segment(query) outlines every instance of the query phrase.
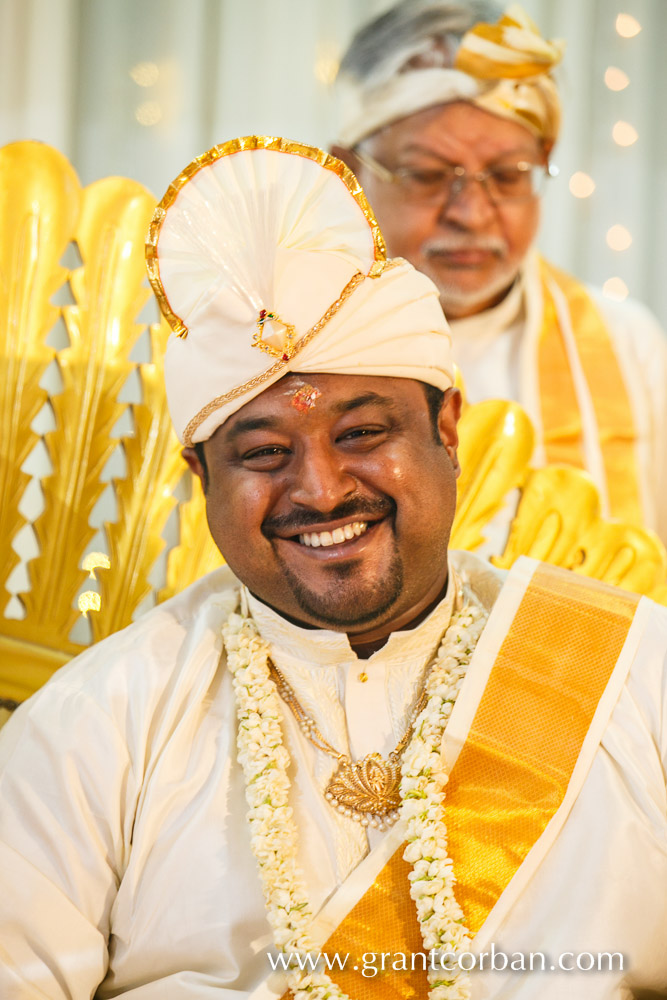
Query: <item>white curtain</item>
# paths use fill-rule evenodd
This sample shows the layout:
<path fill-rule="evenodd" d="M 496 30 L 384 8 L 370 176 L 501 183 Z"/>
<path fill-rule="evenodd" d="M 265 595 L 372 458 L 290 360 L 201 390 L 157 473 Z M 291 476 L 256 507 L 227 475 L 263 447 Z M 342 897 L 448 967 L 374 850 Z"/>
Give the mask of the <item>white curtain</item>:
<path fill-rule="evenodd" d="M 165 0 L 0 0 L 0 141 L 33 138 L 47 141 L 68 154 L 85 184 L 109 173 L 135 177 L 158 195 L 188 161 L 217 141 L 252 132 L 278 134 L 325 146 L 333 137 L 332 101 L 327 87 L 341 51 L 357 26 L 390 4 L 383 0 Z M 667 0 L 522 0 L 545 34 L 567 39 L 567 52 L 561 78 L 565 105 L 565 131 L 554 158 L 562 170 L 546 198 L 541 246 L 556 263 L 597 284 L 620 277 L 633 295 L 649 304 L 667 326 L 667 283 L 662 276 L 667 254 L 667 138 L 663 123 L 663 96 L 667 91 Z M 576 171 L 587 173 L 597 185 L 591 197 L 578 200 L 569 191 L 569 180 Z M 614 226 L 624 226 L 633 240 L 627 250 L 613 250 L 607 244 L 607 232 Z M 618 13 L 633 15 L 642 30 L 632 38 L 622 38 L 614 27 Z M 632 126 L 639 136 L 633 144 L 620 147 L 611 135 L 617 120 Z M 609 65 L 625 72 L 630 83 L 623 91 L 611 91 L 603 80 Z"/>

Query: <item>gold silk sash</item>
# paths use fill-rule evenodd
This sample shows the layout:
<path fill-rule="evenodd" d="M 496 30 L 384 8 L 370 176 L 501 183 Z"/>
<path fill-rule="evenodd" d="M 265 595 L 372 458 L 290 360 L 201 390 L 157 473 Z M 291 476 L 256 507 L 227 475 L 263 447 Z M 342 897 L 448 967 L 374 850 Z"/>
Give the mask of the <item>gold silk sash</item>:
<path fill-rule="evenodd" d="M 447 790 L 446 813 L 450 850 L 458 880 L 457 898 L 464 911 L 470 931 L 475 934 L 562 803 L 586 735 L 625 642 L 640 597 L 543 563 L 536 570 L 500 649 L 463 748 L 452 772 Z"/>
<path fill-rule="evenodd" d="M 602 316 L 583 285 L 541 259 L 540 266 L 543 301 L 543 317 L 538 344 L 538 378 L 546 462 L 585 468 L 582 415 L 572 372 L 553 294 L 554 287 L 560 291 L 566 301 L 578 357 L 589 389 L 594 412 L 605 475 L 610 514 L 614 518 L 640 526 L 644 525 L 636 447 L 637 433 L 629 396 L 607 327 Z"/>
<path fill-rule="evenodd" d="M 445 807 L 450 853 L 457 879 L 456 894 L 471 933 L 475 935 L 563 801 L 583 743 L 624 644 L 639 597 L 545 564 L 537 567 L 500 648 L 466 740 L 450 776 Z M 330 974 L 352 1000 L 411 1000 L 427 996 L 422 939 L 407 885 L 411 865 L 402 860 L 403 846 L 395 852 L 369 888 L 327 940 L 323 952 L 349 957 L 344 971 Z M 364 953 L 388 954 L 386 972 L 362 976 Z M 407 970 L 390 968 L 399 953 L 407 956 Z M 416 956 L 415 971 L 410 971 L 411 955 Z"/>

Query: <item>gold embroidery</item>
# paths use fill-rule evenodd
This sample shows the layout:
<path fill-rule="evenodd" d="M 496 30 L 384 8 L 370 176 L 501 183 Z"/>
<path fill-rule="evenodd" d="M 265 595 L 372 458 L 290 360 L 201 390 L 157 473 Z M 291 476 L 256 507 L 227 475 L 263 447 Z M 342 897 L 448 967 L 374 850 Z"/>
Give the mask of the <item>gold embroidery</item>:
<path fill-rule="evenodd" d="M 211 401 L 196 414 L 188 424 L 184 432 L 184 444 L 189 447 L 193 444 L 193 434 L 208 416 L 228 402 L 263 384 L 285 369 L 288 362 L 281 359 L 267 370 Z M 342 291 L 340 295 L 319 320 L 303 337 L 293 348 L 292 358 L 309 343 L 338 310 L 361 282 L 366 278 L 362 272 L 356 272 Z"/>
<path fill-rule="evenodd" d="M 175 179 L 156 208 L 150 224 L 146 242 L 146 259 L 149 278 L 161 310 L 175 334 L 183 338 L 187 337 L 188 329 L 182 319 L 173 312 L 161 281 L 157 248 L 161 227 L 167 210 L 174 202 L 180 191 L 196 173 L 225 156 L 251 149 L 263 149 L 297 155 L 310 159 L 336 174 L 345 185 L 361 209 L 370 227 L 373 240 L 375 261 L 384 261 L 386 257 L 386 245 L 376 218 L 355 175 L 342 161 L 315 147 L 276 137 L 264 136 L 247 136 L 217 145 L 193 160 Z"/>

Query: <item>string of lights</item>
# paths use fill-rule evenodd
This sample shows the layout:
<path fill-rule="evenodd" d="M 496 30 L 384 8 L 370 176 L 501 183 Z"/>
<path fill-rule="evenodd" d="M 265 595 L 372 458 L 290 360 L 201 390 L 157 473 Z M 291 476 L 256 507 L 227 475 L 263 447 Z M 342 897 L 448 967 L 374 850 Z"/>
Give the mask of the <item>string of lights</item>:
<path fill-rule="evenodd" d="M 616 222 L 606 231 L 606 244 L 613 251 L 621 253 L 629 249 L 633 242 L 632 234 L 625 225 Z M 596 189 L 596 181 L 585 171 L 576 171 L 569 179 L 569 189 L 574 198 L 585 199 L 591 197 Z M 632 123 L 619 119 L 614 123 L 611 133 L 613 141 L 620 147 L 631 147 L 638 141 L 639 135 Z M 609 65 L 604 72 L 604 83 L 609 90 L 616 93 L 624 91 L 630 84 L 630 77 L 621 67 Z M 619 13 L 616 18 L 615 25 L 616 32 L 621 39 L 632 40 L 641 32 L 642 26 L 636 18 L 626 13 Z M 603 285 L 603 291 L 608 297 L 619 301 L 625 299 L 629 294 L 628 286 L 621 276 L 616 275 L 608 278 Z"/>

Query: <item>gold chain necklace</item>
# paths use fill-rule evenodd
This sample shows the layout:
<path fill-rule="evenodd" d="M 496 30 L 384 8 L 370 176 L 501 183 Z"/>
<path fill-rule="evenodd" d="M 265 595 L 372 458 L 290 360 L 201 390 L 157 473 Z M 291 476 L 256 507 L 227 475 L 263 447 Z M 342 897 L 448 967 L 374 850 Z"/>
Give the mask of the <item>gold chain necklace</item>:
<path fill-rule="evenodd" d="M 289 684 L 275 665 L 269 659 L 269 669 L 281 697 L 291 710 L 302 732 L 315 747 L 339 761 L 339 765 L 326 786 L 325 797 L 337 811 L 366 827 L 370 826 L 382 830 L 389 828 L 397 820 L 400 804 L 401 756 L 411 737 L 415 721 L 425 706 L 427 698 L 425 685 L 411 713 L 408 728 L 386 760 L 377 752 L 372 752 L 359 761 L 354 761 L 348 756 L 339 752 L 323 737 L 314 720 L 307 715 Z"/>
<path fill-rule="evenodd" d="M 307 715 L 290 685 L 277 667 L 268 658 L 268 667 L 279 694 L 291 710 L 301 730 L 313 746 L 337 760 L 338 766 L 326 786 L 325 797 L 338 812 L 365 826 L 386 830 L 398 820 L 400 804 L 401 757 L 412 736 L 414 724 L 427 702 L 426 682 L 438 655 L 440 643 L 425 673 L 422 690 L 413 708 L 407 729 L 393 751 L 386 758 L 374 751 L 357 762 L 338 751 L 323 737 L 314 720 Z M 461 583 L 456 573 L 451 569 L 451 584 L 454 594 L 451 616 L 461 608 L 463 596 Z"/>

